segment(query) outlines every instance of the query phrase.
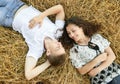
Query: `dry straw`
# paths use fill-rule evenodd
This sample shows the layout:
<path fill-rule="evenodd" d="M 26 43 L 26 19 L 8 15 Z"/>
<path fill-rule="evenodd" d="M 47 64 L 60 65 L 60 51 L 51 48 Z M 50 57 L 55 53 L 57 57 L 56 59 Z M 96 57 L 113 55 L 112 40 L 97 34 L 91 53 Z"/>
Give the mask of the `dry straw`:
<path fill-rule="evenodd" d="M 44 80 L 44 84 L 89 84 L 89 81 L 88 76 L 84 76 L 80 75 L 79 74 L 76 70 L 71 64 L 69 59 L 68 58 L 69 54 L 65 57 L 67 57 L 67 59 L 64 65 L 56 68 L 52 67 L 51 67 L 45 71 L 35 78 L 29 81 L 26 80 L 24 76 L 24 70 L 25 56 L 27 52 L 28 48 L 23 38 L 22 39 L 22 35 L 17 32 L 16 32 L 11 29 L 0 27 L 0 84 L 34 84 L 42 80 L 43 82 Z M 65 10 L 66 18 L 66 19 L 72 16 L 74 16 L 76 15 L 81 17 L 85 19 L 93 22 L 100 23 L 102 26 L 100 33 L 111 42 L 111 46 L 115 53 L 117 58 L 116 61 L 116 62 L 120 63 L 120 18 L 120 0 L 22 0 L 25 2 L 30 5 L 30 4 L 42 11 L 54 5 L 58 4 L 62 4 Z M 45 54 L 39 61 L 38 65 L 45 61 L 46 59 Z M 54 20 L 54 16 L 49 17 L 53 20 Z"/>

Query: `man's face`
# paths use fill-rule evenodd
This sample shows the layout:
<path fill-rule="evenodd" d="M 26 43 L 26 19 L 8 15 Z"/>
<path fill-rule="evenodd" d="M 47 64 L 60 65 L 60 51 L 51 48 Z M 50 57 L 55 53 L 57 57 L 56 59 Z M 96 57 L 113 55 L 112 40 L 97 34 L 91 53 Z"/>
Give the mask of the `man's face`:
<path fill-rule="evenodd" d="M 56 41 L 58 40 L 51 40 L 53 39 L 49 40 L 49 50 L 51 55 L 58 56 L 64 54 L 65 54 L 65 50 L 62 45 L 61 42 Z"/>

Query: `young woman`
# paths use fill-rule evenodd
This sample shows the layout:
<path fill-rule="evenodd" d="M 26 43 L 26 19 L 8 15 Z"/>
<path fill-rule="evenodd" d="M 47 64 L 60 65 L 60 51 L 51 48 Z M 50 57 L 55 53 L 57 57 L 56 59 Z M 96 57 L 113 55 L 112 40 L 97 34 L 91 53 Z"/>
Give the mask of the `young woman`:
<path fill-rule="evenodd" d="M 66 22 L 62 38 L 63 39 L 63 44 L 65 44 L 65 46 L 69 46 L 71 47 L 70 52 L 70 58 L 73 65 L 78 70 L 80 74 L 87 74 L 91 76 L 91 84 L 119 84 L 120 82 L 120 66 L 112 61 L 116 60 L 114 59 L 116 58 L 114 53 L 110 46 L 110 42 L 99 34 L 96 32 L 100 30 L 100 26 L 96 24 L 91 23 L 85 20 L 83 20 L 78 17 L 73 17 L 69 19 Z"/>
<path fill-rule="evenodd" d="M 38 11 L 38 10 L 31 6 L 27 6 L 25 3 L 20 0 L 0 0 L 0 25 L 6 27 L 13 27 L 13 30 L 17 31 L 22 34 L 29 48 L 26 58 L 25 65 L 25 77 L 29 80 L 37 76 L 51 65 L 55 66 L 59 65 L 63 63 L 65 59 L 65 51 L 61 43 L 56 40 L 62 33 L 61 31 L 64 25 L 64 17 L 65 17 L 63 8 L 61 5 L 57 5 L 50 8 L 43 12 Z M 44 63 L 38 66 L 36 66 L 38 60 L 42 55 L 45 51 L 46 49 L 46 53 L 48 60 Z M 51 22 L 46 16 L 51 15 L 53 14 L 56 14 L 56 19 L 55 23 Z"/>

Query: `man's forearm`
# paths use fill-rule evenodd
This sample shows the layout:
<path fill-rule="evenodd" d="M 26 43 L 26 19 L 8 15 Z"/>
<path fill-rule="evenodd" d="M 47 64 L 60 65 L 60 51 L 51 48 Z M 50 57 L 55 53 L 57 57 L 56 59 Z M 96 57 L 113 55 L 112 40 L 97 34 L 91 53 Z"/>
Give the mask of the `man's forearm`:
<path fill-rule="evenodd" d="M 46 10 L 39 15 L 35 17 L 29 21 L 29 24 L 30 22 L 29 27 L 32 28 L 37 24 L 42 24 L 43 19 L 48 16 L 51 15 L 56 14 L 56 19 L 59 20 L 64 20 L 65 16 L 63 7 L 61 6 L 63 5 L 57 5 L 55 6 L 54 6 Z"/>
<path fill-rule="evenodd" d="M 34 68 L 29 74 L 29 78 L 26 78 L 29 80 L 37 76 L 38 75 L 50 66 L 50 64 L 47 60 L 46 62 Z"/>
<path fill-rule="evenodd" d="M 46 17 L 46 16 L 53 15 L 53 14 L 58 14 L 59 17 L 59 14 L 62 16 L 63 19 L 64 19 L 65 15 L 64 15 L 64 11 L 62 5 L 56 5 L 44 11 L 44 12 L 42 12 L 41 16 Z M 57 17 L 57 15 L 56 16 Z M 62 15 L 61 14 L 62 14 Z"/>

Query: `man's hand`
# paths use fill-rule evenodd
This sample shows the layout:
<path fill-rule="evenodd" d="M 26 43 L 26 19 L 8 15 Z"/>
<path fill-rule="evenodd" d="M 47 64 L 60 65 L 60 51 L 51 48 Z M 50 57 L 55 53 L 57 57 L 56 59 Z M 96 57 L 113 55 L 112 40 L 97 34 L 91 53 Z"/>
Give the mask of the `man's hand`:
<path fill-rule="evenodd" d="M 29 28 L 32 28 L 38 24 L 41 25 L 44 18 L 45 17 L 41 15 L 43 14 L 36 16 L 31 20 L 30 20 L 29 24 Z"/>

